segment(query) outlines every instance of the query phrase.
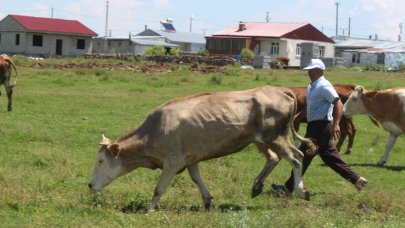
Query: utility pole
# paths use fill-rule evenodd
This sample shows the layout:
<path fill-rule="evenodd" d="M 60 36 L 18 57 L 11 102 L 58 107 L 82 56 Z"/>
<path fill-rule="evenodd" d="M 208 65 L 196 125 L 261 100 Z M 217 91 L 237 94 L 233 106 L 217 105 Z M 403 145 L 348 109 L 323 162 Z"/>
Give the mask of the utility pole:
<path fill-rule="evenodd" d="M 348 30 L 348 37 L 350 37 L 351 29 L 351 17 L 349 17 L 349 21 Z"/>
<path fill-rule="evenodd" d="M 192 31 L 192 23 L 194 16 L 195 15 L 191 15 L 190 18 L 190 34 Z"/>
<path fill-rule="evenodd" d="M 109 1 L 106 1 L 106 14 L 105 29 L 104 45 L 104 52 L 108 51 L 107 50 L 107 44 L 108 28 L 108 17 L 109 5 Z"/>
<path fill-rule="evenodd" d="M 266 12 L 266 21 L 268 24 L 270 20 L 269 16 L 269 12 Z"/>
<path fill-rule="evenodd" d="M 338 2 L 334 3 L 336 4 L 336 37 L 338 37 L 338 13 L 339 3 Z"/>
<path fill-rule="evenodd" d="M 398 38 L 398 41 L 401 41 L 402 29 L 403 23 L 400 23 L 399 26 L 400 30 Z"/>
<path fill-rule="evenodd" d="M 108 35 L 108 17 L 109 5 L 109 1 L 106 1 L 106 14 L 105 29 L 105 37 L 109 36 Z"/>

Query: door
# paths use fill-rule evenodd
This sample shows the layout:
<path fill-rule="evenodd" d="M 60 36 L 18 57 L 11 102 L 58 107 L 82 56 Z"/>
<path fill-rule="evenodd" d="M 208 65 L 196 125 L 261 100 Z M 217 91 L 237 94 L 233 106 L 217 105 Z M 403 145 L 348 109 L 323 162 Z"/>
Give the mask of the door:
<path fill-rule="evenodd" d="M 56 53 L 54 54 L 58 55 L 62 55 L 62 49 L 63 43 L 61 39 L 57 39 L 56 42 Z"/>

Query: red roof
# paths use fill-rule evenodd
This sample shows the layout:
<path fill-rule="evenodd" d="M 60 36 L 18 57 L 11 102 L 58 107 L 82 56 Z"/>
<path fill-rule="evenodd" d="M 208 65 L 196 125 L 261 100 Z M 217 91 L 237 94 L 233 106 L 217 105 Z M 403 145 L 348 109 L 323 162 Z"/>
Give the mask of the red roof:
<path fill-rule="evenodd" d="M 239 37 L 273 37 L 284 38 L 297 39 L 335 43 L 331 39 L 315 28 L 315 27 L 308 23 L 281 22 L 242 22 L 240 23 L 213 34 L 212 37 L 228 36 Z M 246 29 L 242 30 L 239 29 L 240 24 L 244 24 Z"/>
<path fill-rule="evenodd" d="M 50 18 L 36 17 L 28 16 L 14 15 L 10 15 L 10 17 L 20 24 L 25 28 L 30 31 L 61 33 L 76 34 L 80 35 L 97 36 L 97 34 L 77 20 L 70 20 Z"/>

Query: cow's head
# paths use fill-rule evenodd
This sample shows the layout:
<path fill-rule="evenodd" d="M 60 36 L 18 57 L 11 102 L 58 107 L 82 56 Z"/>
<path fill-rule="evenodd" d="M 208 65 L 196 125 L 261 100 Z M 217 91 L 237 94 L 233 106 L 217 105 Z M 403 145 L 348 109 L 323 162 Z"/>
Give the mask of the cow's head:
<path fill-rule="evenodd" d="M 345 117 L 349 118 L 356 114 L 362 114 L 367 113 L 367 110 L 364 105 L 362 97 L 365 90 L 362 86 L 356 86 L 354 90 L 351 93 L 348 99 L 345 103 L 343 109 L 343 113 Z"/>
<path fill-rule="evenodd" d="M 99 152 L 97 157 L 93 175 L 88 185 L 91 190 L 99 190 L 114 181 L 118 177 L 122 175 L 125 170 L 119 157 L 121 150 L 120 146 L 116 143 L 107 138 L 102 135 L 102 140 L 100 143 L 100 147 Z"/>

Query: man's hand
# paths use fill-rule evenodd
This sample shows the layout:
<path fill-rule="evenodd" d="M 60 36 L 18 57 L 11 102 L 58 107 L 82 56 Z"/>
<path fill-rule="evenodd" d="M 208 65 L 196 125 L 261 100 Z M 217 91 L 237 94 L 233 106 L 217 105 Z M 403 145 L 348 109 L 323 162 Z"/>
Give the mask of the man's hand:
<path fill-rule="evenodd" d="M 334 123 L 332 127 L 332 135 L 334 140 L 338 140 L 340 138 L 341 134 L 340 128 L 339 124 Z"/>

